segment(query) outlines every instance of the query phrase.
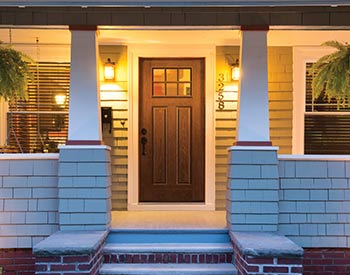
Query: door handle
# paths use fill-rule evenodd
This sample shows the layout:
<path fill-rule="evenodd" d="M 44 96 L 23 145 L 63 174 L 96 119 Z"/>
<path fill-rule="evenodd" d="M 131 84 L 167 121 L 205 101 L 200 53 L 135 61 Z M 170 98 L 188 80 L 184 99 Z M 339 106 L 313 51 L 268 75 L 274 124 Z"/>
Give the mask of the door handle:
<path fill-rule="evenodd" d="M 142 155 L 146 155 L 146 149 L 145 151 L 146 148 L 145 147 L 147 142 L 147 138 L 143 136 L 142 138 L 141 136 L 142 151 Z"/>

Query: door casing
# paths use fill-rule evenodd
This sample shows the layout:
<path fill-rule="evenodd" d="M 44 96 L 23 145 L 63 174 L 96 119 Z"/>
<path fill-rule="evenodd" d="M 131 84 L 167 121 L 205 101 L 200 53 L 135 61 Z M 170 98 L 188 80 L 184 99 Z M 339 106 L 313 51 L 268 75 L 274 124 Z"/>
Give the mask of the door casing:
<path fill-rule="evenodd" d="M 215 53 L 215 46 L 199 45 L 128 45 L 128 52 L 129 80 L 129 94 L 128 92 L 129 105 L 128 151 L 128 210 L 215 210 L 215 116 Z M 206 100 L 205 105 L 206 142 L 205 147 L 205 203 L 141 203 L 138 201 L 139 195 L 139 184 L 138 180 L 139 162 L 138 158 L 139 146 L 138 138 L 139 128 L 139 123 L 138 119 L 139 115 L 139 58 L 153 58 L 151 57 L 175 58 L 188 57 L 201 58 L 205 58 L 205 96 Z"/>

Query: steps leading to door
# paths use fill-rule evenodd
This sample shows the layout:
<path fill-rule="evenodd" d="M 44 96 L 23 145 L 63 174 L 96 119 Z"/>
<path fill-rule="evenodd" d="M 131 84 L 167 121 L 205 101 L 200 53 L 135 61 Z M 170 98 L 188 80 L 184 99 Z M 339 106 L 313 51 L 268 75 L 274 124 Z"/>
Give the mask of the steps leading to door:
<path fill-rule="evenodd" d="M 100 271 L 100 275 L 121 274 L 126 274 L 141 275 L 150 274 L 155 275 L 162 274 L 173 275 L 180 274 L 189 275 L 194 274 L 231 275 L 238 274 L 232 262 L 233 248 L 231 244 L 227 229 L 186 229 L 174 230 L 170 229 L 154 230 L 131 230 L 111 230 L 106 242 L 103 252 L 104 256 L 104 264 Z"/>
<path fill-rule="evenodd" d="M 144 243 L 229 243 L 230 239 L 227 229 L 159 229 L 161 230 L 153 229 L 111 229 L 107 239 L 107 243 L 135 243 L 139 244 Z"/>
<path fill-rule="evenodd" d="M 233 275 L 237 274 L 237 272 L 232 264 L 151 264 L 147 265 L 143 264 L 123 264 L 117 265 L 109 264 L 105 264 L 100 271 L 100 275 L 165 275 Z"/>

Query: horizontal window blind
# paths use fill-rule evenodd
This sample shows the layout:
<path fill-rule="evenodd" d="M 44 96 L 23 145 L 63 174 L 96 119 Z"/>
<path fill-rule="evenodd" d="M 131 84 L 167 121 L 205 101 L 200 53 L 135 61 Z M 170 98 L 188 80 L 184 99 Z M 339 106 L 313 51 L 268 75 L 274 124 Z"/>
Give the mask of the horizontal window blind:
<path fill-rule="evenodd" d="M 306 90 L 305 105 L 304 128 L 304 154 L 350 154 L 350 108 L 344 106 L 339 110 L 337 110 L 337 103 L 335 99 L 329 99 L 325 97 L 324 93 L 319 96 L 318 98 L 314 99 L 312 93 L 312 81 L 313 75 L 309 72 L 313 63 L 307 63 L 306 67 L 307 71 L 306 76 Z"/>
<path fill-rule="evenodd" d="M 30 70 L 33 78 L 29 79 L 28 92 L 28 98 L 25 100 L 17 100 L 11 103 L 7 117 L 8 125 L 8 144 L 20 152 L 57 152 L 57 148 L 59 144 L 64 144 L 67 138 L 68 130 L 69 82 L 70 84 L 70 63 L 65 63 L 41 62 L 37 64 L 30 65 Z"/>

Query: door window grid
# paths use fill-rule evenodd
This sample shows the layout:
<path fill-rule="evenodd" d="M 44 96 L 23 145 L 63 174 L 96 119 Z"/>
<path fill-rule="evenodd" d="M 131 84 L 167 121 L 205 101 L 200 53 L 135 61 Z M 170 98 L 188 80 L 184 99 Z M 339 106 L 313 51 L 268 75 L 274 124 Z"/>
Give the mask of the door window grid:
<path fill-rule="evenodd" d="M 192 96 L 192 68 L 152 68 L 152 95 L 155 97 L 188 97 Z"/>

